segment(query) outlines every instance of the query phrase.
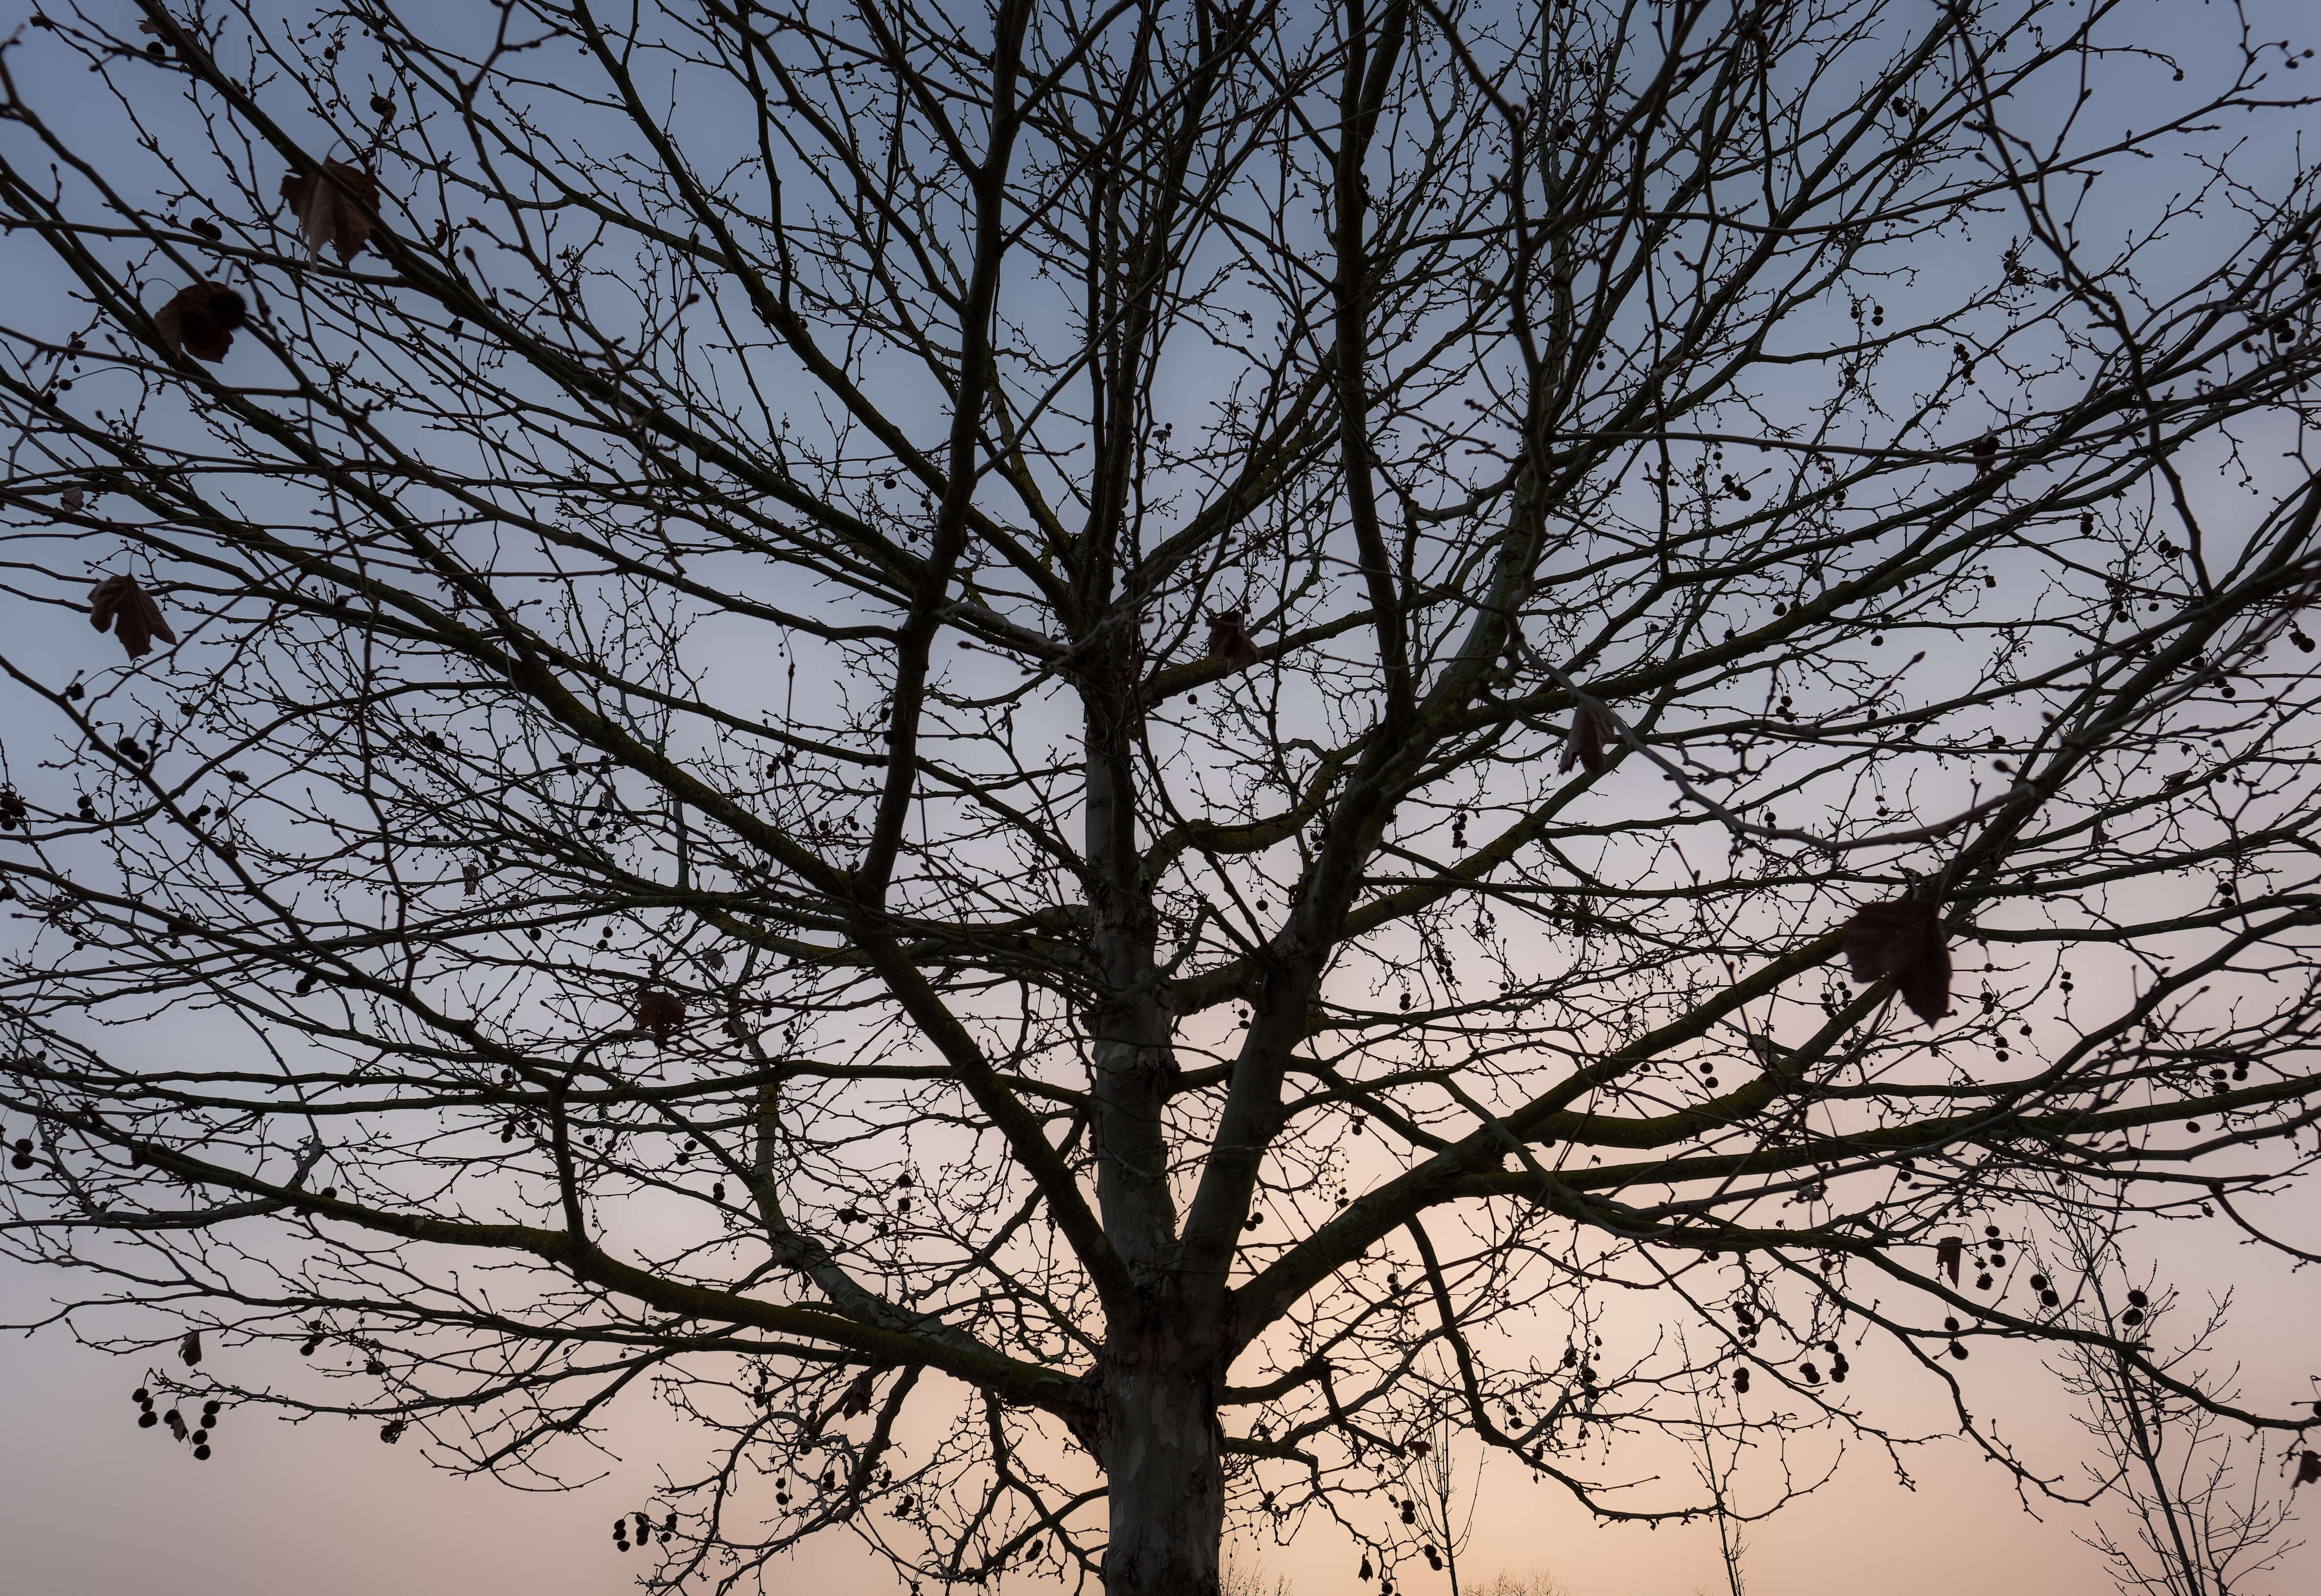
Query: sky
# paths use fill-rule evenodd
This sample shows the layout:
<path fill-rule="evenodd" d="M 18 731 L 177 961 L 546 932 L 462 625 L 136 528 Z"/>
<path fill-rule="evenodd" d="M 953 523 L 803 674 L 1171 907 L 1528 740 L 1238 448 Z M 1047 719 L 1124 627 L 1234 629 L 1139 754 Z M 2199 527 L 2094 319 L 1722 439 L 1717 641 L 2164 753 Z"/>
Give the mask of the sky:
<path fill-rule="evenodd" d="M 609 1521 L 651 1501 L 662 1456 L 680 1465 L 696 1455 L 680 1429 L 645 1398 L 614 1413 L 603 1476 L 562 1493 L 530 1492 L 432 1470 L 410 1445 L 383 1446 L 370 1425 L 225 1416 L 207 1464 L 134 1421 L 143 1363 L 108 1357 L 51 1332 L 7 1344 L 0 1362 L 0 1588 L 31 1596 L 114 1596 L 166 1589 L 174 1596 L 405 1596 L 414 1590 L 496 1596 L 608 1596 L 632 1588 L 638 1555 L 614 1550 Z M 2006 1472 L 1952 1440 L 1910 1449 L 1907 1486 L 1884 1459 L 1856 1448 L 1828 1485 L 1746 1532 L 1749 1589 L 1764 1596 L 1958 1596 L 1959 1591 L 2098 1596 L 2112 1590 L 2095 1555 L 2072 1538 L 2085 1511 L 2020 1501 Z M 1464 1573 L 1548 1570 L 1575 1596 L 1680 1596 L 1722 1590 L 1714 1537 L 1707 1528 L 1598 1528 L 1558 1488 L 1503 1467 L 1486 1471 Z M 2308 1390 L 2321 1368 L 2310 1327 L 2321 1320 L 2321 1272 L 2284 1279 L 2271 1265 L 2243 1280 L 2242 1256 L 2193 1228 L 2145 1241 L 2163 1276 L 2195 1299 L 2237 1285 L 2244 1290 L 2226 1339 L 2252 1395 L 2279 1401 Z M 2066 1404 L 2028 1353 L 2012 1365 L 1995 1349 L 1980 1352 L 1969 1389 L 1977 1411 L 2006 1415 L 2002 1429 L 2043 1472 L 2072 1476 L 2078 1455 Z M 1312 1524 L 1291 1548 L 1251 1542 L 1242 1552 L 1305 1596 L 1346 1596 L 1362 1589 L 1351 1544 Z M 892 1578 L 846 1543 L 827 1540 L 794 1559 L 795 1589 L 886 1591 Z M 2250 1596 L 2321 1589 L 2321 1545 L 2307 1545 Z M 19 1319 L 50 1298 L 55 1280 L 0 1272 L 0 1318 Z M 1866 1405 L 1897 1426 L 1940 1424 L 1899 1391 L 1878 1389 L 1873 1374 L 1861 1384 Z M 2308 1240 L 2321 1232 L 2321 1204 L 2307 1192 L 2293 1206 Z M 1408 1568 L 1403 1588 L 1430 1596 L 1448 1582 Z"/>
<path fill-rule="evenodd" d="M 166 1589 L 177 1596 L 396 1596 L 417 1589 L 499 1596 L 586 1596 L 630 1589 L 641 1560 L 612 1546 L 610 1520 L 654 1501 L 663 1460 L 682 1467 L 696 1456 L 684 1431 L 645 1396 L 614 1410 L 601 1474 L 562 1492 L 524 1492 L 430 1468 L 416 1444 L 382 1445 L 374 1426 L 315 1419 L 299 1425 L 228 1413 L 207 1464 L 134 1421 L 145 1365 L 97 1353 L 55 1328 L 5 1345 L 0 1365 L 0 1591 L 98 1596 Z M 1910 1447 L 1906 1482 L 1887 1460 L 1857 1446 L 1825 1485 L 1746 1534 L 1749 1589 L 1770 1596 L 1954 1595 L 1961 1591 L 2096 1596 L 2112 1588 L 2096 1555 L 2072 1537 L 2089 1523 L 2085 1510 L 2023 1500 L 2007 1474 L 1952 1440 Z M 1707 1527 L 1601 1528 L 1556 1487 L 1505 1467 L 1485 1471 L 1463 1572 L 1549 1571 L 1575 1596 L 1675 1596 L 1722 1588 L 1714 1535 Z M 2137 1252 L 2196 1302 L 2230 1290 L 2238 1293 L 2223 1349 L 2255 1404 L 2271 1409 L 2320 1393 L 2321 1272 L 2246 1267 L 2249 1255 L 2196 1223 L 2136 1238 Z M 1983 1354 L 1969 1383 L 1977 1411 L 1996 1415 L 2034 1466 L 2076 1483 L 2079 1448 L 2066 1402 L 2028 1348 Z M 1312 1524 L 1293 1547 L 1251 1544 L 1243 1552 L 1306 1596 L 1361 1591 L 1352 1544 Z M 797 1588 L 884 1591 L 891 1576 L 841 1540 L 801 1551 L 793 1565 Z M 2150 42 L 2193 52 L 2213 45 L 2216 10 L 2193 0 L 2167 0 L 2151 9 Z M 0 1264 L 0 1322 L 31 1320 L 72 1283 Z M 1864 1371 L 1865 1404 L 1899 1428 L 1938 1430 L 1942 1420 L 1912 1389 L 1880 1389 L 1875 1368 Z M 2321 1534 L 2249 1594 L 2321 1590 Z M 2275 1229 L 2321 1251 L 2321 1195 L 2306 1190 L 2275 1207 Z M 2260 13 L 2293 33 L 2299 8 L 2278 4 Z M 1447 1587 L 1409 1568 L 1406 1588 L 1427 1592 Z M 0 10 L 0 34 L 14 29 L 14 6 Z M 262 1366 L 241 1365 L 237 1378 L 264 1377 Z"/>

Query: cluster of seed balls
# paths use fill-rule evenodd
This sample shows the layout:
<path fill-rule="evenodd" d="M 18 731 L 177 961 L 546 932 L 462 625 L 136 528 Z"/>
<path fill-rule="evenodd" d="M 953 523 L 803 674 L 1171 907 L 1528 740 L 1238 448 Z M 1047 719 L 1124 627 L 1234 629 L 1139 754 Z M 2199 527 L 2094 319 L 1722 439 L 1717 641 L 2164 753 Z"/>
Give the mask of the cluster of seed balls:
<path fill-rule="evenodd" d="M 181 1443 L 191 1439 L 196 1460 L 207 1461 L 211 1456 L 210 1432 L 220 1416 L 222 1403 L 216 1399 L 206 1400 L 203 1405 L 199 1427 L 189 1432 L 180 1411 L 174 1408 L 161 1415 L 154 1411 L 154 1400 L 149 1390 L 141 1387 L 132 1393 L 133 1400 L 141 1407 L 140 1428 L 149 1428 L 166 1423 L 175 1438 Z"/>
<path fill-rule="evenodd" d="M 654 1532 L 653 1527 L 646 1513 L 641 1510 L 633 1514 L 636 1544 L 640 1546 L 650 1545 Z M 623 1515 L 615 1519 L 614 1535 L 617 1549 L 623 1554 L 631 1548 L 629 1523 L 631 1516 Z M 677 1524 L 677 1514 L 673 1510 L 668 1515 L 659 1532 L 661 1542 L 667 1545 L 673 1537 Z"/>
<path fill-rule="evenodd" d="M 1407 1527 L 1416 1523 L 1416 1504 L 1414 1499 L 1405 1498 L 1399 1503 L 1400 1522 Z M 1439 1572 L 1445 1567 L 1443 1558 L 1434 1545 L 1430 1541 L 1422 1545 L 1421 1551 L 1432 1568 Z"/>

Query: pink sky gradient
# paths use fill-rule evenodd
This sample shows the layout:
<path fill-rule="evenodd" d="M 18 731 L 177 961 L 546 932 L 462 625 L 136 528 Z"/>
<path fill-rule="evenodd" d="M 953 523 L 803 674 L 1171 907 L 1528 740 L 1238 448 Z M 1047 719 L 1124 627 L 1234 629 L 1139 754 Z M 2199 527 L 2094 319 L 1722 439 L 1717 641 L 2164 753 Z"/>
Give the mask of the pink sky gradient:
<path fill-rule="evenodd" d="M 528 1492 L 429 1469 L 414 1445 L 382 1446 L 373 1426 L 317 1419 L 300 1426 L 229 1411 L 218 1428 L 215 1457 L 199 1465 L 160 1429 L 139 1430 L 130 1396 L 146 1365 L 96 1353 L 55 1331 L 10 1343 L 1 1370 L 0 1590 L 29 1595 L 403 1596 L 420 1590 L 512 1596 L 587 1596 L 629 1590 L 642 1563 L 611 1546 L 611 1519 L 652 1502 L 661 1461 L 681 1469 L 699 1455 L 684 1430 L 643 1396 L 614 1414 L 602 1477 L 561 1495 Z M 1745 1572 L 1759 1596 L 1980 1596 L 1980 1592 L 2101 1596 L 2112 1590 L 2097 1556 L 2071 1537 L 2085 1512 L 2038 1502 L 2038 1519 L 2023 1510 L 2006 1472 L 1952 1439 L 1911 1449 L 1907 1489 L 1880 1455 L 1856 1445 L 1830 1485 L 1750 1531 Z M 1464 1574 L 1547 1568 L 1576 1596 L 1681 1596 L 1723 1589 L 1708 1528 L 1598 1528 L 1561 1489 L 1500 1464 L 1488 1470 Z M 2222 1220 L 2137 1238 L 2193 1305 L 2230 1286 L 2238 1292 L 2228 1342 L 2252 1402 L 2274 1412 L 2309 1395 L 2321 1374 L 2321 1271 L 2290 1274 L 2228 1241 Z M 2075 1476 L 2080 1446 L 2062 1400 L 2032 1350 L 1981 1345 L 1966 1383 L 1971 1400 L 2042 1471 Z M 1245 1551 L 1306 1596 L 1352 1596 L 1359 1553 L 1333 1527 L 1312 1522 L 1292 1548 L 1245 1541 Z M 1874 1341 L 1854 1354 L 1862 1409 L 1898 1428 L 1933 1429 L 1942 1419 L 1919 1380 L 1898 1377 Z M 793 1561 L 792 1589 L 881 1591 L 896 1588 L 889 1573 L 835 1537 Z M 2321 1589 L 2321 1536 L 2245 1593 L 2270 1596 Z M 23 1317 L 61 1283 L 13 1268 L 0 1274 L 0 1313 Z M 2321 1238 L 2321 1205 L 2309 1190 L 2275 1206 L 2270 1220 L 2308 1242 Z M 1412 1564 L 1397 1582 L 1415 1596 L 1448 1591 L 1447 1579 Z M 1678 1460 L 1639 1446 L 1616 1455 L 1643 1474 Z M 258 1355 L 223 1347 L 210 1361 L 246 1379 Z M 999 1591 L 1054 1589 L 1052 1582 L 1011 1577 Z"/>

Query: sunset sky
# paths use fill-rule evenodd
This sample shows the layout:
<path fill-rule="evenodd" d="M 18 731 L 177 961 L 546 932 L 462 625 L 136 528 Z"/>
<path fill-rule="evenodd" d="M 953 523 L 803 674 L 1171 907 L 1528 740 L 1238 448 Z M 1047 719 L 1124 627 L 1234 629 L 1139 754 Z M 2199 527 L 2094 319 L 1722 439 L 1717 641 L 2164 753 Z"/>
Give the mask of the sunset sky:
<path fill-rule="evenodd" d="M 372 1425 L 224 1419 L 212 1461 L 199 1465 L 159 1430 L 139 1430 L 130 1397 L 144 1365 L 82 1350 L 54 1333 L 9 1345 L 0 1368 L 0 1542 L 5 1548 L 0 1588 L 41 1596 L 168 1591 L 172 1596 L 406 1596 L 419 1589 L 484 1596 L 614 1596 L 637 1573 L 637 1554 L 618 1555 L 607 1537 L 611 1519 L 651 1499 L 660 1458 L 690 1463 L 696 1448 L 648 1399 L 631 1401 L 612 1423 L 622 1454 L 603 1463 L 603 1477 L 563 1495 L 528 1493 L 429 1470 L 411 1445 L 382 1446 Z M 2071 1536 L 2088 1521 L 2082 1510 L 2019 1501 L 2006 1472 L 1940 1438 L 1908 1454 L 1915 1489 L 1904 1488 L 1886 1461 L 1856 1447 L 1828 1486 L 1746 1533 L 1749 1589 L 1761 1596 L 1960 1596 L 1960 1592 L 2100 1596 L 2111 1590 L 2096 1556 Z M 1488 1470 L 1462 1574 L 1546 1568 L 1579 1596 L 1722 1596 L 1715 1538 L 1706 1528 L 1596 1528 L 1563 1492 L 1501 1465 Z M 2285 1280 L 2271 1266 L 2238 1296 L 2231 1338 L 2251 1398 L 2285 1403 L 2317 1388 L 2321 1273 Z M 2031 1357 L 2012 1366 L 1988 1351 L 1975 1361 L 1970 1390 L 2041 1472 L 2075 1482 L 2081 1453 L 2062 1401 Z M 1357 1552 L 1319 1526 L 1290 1548 L 1245 1543 L 1244 1551 L 1305 1596 L 1352 1596 Z M 2192 1297 L 2233 1287 L 2244 1251 L 2188 1229 L 2154 1241 L 2166 1276 Z M 895 1588 L 887 1570 L 837 1539 L 796 1561 L 797 1590 Z M 1863 1408 L 1898 1428 L 1939 1426 L 1941 1413 L 1880 1382 L 1867 1356 L 1853 1383 Z M 2321 1543 L 2308 1543 L 2250 1596 L 2289 1596 L 2321 1586 Z M 0 1313 L 14 1319 L 32 1311 L 56 1283 L 12 1272 Z M 1422 1596 L 1448 1591 L 1447 1580 L 1409 1566 L 1404 1583 Z M 2321 1233 L 2321 1213 L 2308 1192 L 2281 1212 Z M 1017 1580 L 1003 1588 L 1033 1592 L 1054 1585 Z M 2265 1466 L 2279 1483 L 2278 1450 Z"/>

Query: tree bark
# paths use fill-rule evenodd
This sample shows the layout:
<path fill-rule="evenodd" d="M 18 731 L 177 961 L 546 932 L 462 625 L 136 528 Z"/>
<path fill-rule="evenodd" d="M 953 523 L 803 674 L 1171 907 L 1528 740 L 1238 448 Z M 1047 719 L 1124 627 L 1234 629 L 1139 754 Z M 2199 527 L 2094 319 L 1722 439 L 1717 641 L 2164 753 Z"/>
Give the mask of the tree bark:
<path fill-rule="evenodd" d="M 1101 1362 L 1094 1449 L 1106 1474 L 1110 1527 L 1102 1573 L 1106 1596 L 1217 1596 L 1224 1509 L 1220 1419 L 1222 1276 L 1188 1274 L 1171 1183 L 1165 1112 L 1178 1076 L 1171 1018 L 1154 966 L 1158 919 L 1139 850 L 1134 807 L 1138 654 L 1131 632 L 1093 648 L 1085 705 L 1088 785 L 1085 841 L 1095 972 L 1105 994 L 1088 1011 L 1096 1187 L 1104 1230 L 1133 1276 L 1141 1301 L 1133 1322 L 1110 1323 Z"/>
<path fill-rule="evenodd" d="M 1106 1353 L 1100 1459 L 1106 1472 L 1109 1533 L 1103 1568 L 1106 1596 L 1217 1596 L 1223 1519 L 1222 1432 L 1217 1415 L 1217 1338 L 1190 1315 L 1161 1312 L 1139 1334 L 1116 1338 Z"/>

